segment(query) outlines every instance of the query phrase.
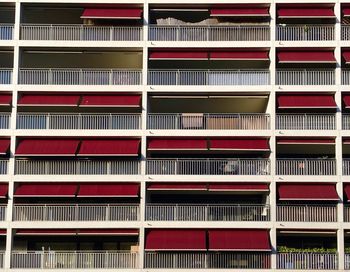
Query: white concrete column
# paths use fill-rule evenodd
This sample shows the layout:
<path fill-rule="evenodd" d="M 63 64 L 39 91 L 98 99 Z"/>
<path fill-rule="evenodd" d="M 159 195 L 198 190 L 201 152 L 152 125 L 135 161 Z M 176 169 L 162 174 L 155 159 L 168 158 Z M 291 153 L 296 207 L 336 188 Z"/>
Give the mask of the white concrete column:
<path fill-rule="evenodd" d="M 337 243 L 338 261 L 339 265 L 338 269 L 341 271 L 345 271 L 344 268 L 345 260 L 344 239 L 344 228 L 339 226 L 337 233 Z"/>

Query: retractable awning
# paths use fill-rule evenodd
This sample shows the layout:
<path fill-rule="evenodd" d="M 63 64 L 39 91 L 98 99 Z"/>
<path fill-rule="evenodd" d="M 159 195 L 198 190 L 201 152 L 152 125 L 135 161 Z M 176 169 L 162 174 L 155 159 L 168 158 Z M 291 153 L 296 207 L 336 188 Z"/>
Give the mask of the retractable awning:
<path fill-rule="evenodd" d="M 336 60 L 333 51 L 319 51 L 316 50 L 312 51 L 281 51 L 277 53 L 278 61 L 278 62 L 283 64 L 294 63 L 305 63 L 303 64 L 312 63 L 336 63 Z"/>
<path fill-rule="evenodd" d="M 80 156 L 138 156 L 140 149 L 140 139 L 106 139 L 92 140 L 88 139 L 86 140 L 82 140 L 79 151 L 77 155 Z"/>
<path fill-rule="evenodd" d="M 218 51 L 216 52 L 210 52 L 210 60 L 233 60 L 237 61 L 242 60 L 247 61 L 251 60 L 252 61 L 268 61 L 269 59 L 269 52 L 267 51 Z"/>
<path fill-rule="evenodd" d="M 79 101 L 80 99 L 80 95 L 58 94 L 51 94 L 47 95 L 41 94 L 22 94 L 18 102 L 18 106 L 55 106 L 74 107 L 78 106 Z"/>
<path fill-rule="evenodd" d="M 150 229 L 146 235 L 145 244 L 145 250 L 149 251 L 201 251 L 206 250 L 206 230 L 190 229 L 165 229 Z"/>
<path fill-rule="evenodd" d="M 151 151 L 172 151 L 176 150 L 183 151 L 207 150 L 208 150 L 208 144 L 206 139 L 187 138 L 181 139 L 177 138 L 177 139 L 155 138 L 149 138 L 148 143 L 148 150 Z"/>
<path fill-rule="evenodd" d="M 53 182 L 51 183 L 45 182 L 41 183 L 19 183 L 16 188 L 14 194 L 15 197 L 75 197 L 77 191 L 78 185 L 74 183 L 65 183 Z"/>
<path fill-rule="evenodd" d="M 347 202 L 350 202 L 350 183 L 346 183 L 345 185 L 344 183 L 344 191 L 346 195 L 347 199 Z"/>
<path fill-rule="evenodd" d="M 313 95 L 295 94 L 289 94 L 287 95 L 278 95 L 277 100 L 278 108 L 281 109 L 336 109 L 337 106 L 333 95 L 325 95 L 317 94 Z"/>
<path fill-rule="evenodd" d="M 0 198 L 6 198 L 8 193 L 8 184 L 6 183 L 0 183 Z"/>
<path fill-rule="evenodd" d="M 13 95 L 9 94 L 0 93 L 0 106 L 10 106 L 12 103 L 12 96 Z"/>
<path fill-rule="evenodd" d="M 141 96 L 139 95 L 83 95 L 82 100 L 79 106 L 82 107 L 129 107 L 131 108 L 140 107 L 141 103 Z"/>
<path fill-rule="evenodd" d="M 243 182 L 245 183 L 210 183 L 208 186 L 209 191 L 218 192 L 268 192 L 269 188 L 268 184 L 258 183 L 249 183 Z"/>
<path fill-rule="evenodd" d="M 297 137 L 293 138 L 281 138 L 277 139 L 277 144 L 280 145 L 334 145 L 335 143 L 335 139 L 325 138 L 304 138 Z"/>
<path fill-rule="evenodd" d="M 207 191 L 207 184 L 205 183 L 200 183 L 174 182 L 164 182 L 160 183 L 150 183 L 147 188 L 147 190 L 152 191 Z"/>
<path fill-rule="evenodd" d="M 209 230 L 209 250 L 214 251 L 271 251 L 271 248 L 269 236 L 269 231 L 265 229 L 219 229 L 215 230 Z"/>
<path fill-rule="evenodd" d="M 79 235 L 83 235 L 81 236 L 88 235 L 107 236 L 137 236 L 140 234 L 139 233 L 138 229 L 81 229 L 77 231 L 78 236 Z"/>
<path fill-rule="evenodd" d="M 9 152 L 10 144 L 10 139 L 0 139 L 0 155 L 5 155 Z"/>
<path fill-rule="evenodd" d="M 149 53 L 149 60 L 208 60 L 208 52 L 196 51 L 154 51 Z"/>
<path fill-rule="evenodd" d="M 350 17 L 350 7 L 347 7 L 342 9 L 343 17 Z"/>
<path fill-rule="evenodd" d="M 21 139 L 18 144 L 15 155 L 18 156 L 75 156 L 80 141 L 76 139 L 39 139 L 33 138 L 35 139 Z"/>
<path fill-rule="evenodd" d="M 291 19 L 296 18 L 296 19 L 300 18 L 300 19 L 304 18 L 317 19 L 331 19 L 336 17 L 334 12 L 333 7 L 321 7 L 317 5 L 314 6 L 316 7 L 304 7 L 302 6 L 293 8 L 289 7 L 282 7 L 277 9 L 277 12 L 278 18 L 283 19 Z"/>
<path fill-rule="evenodd" d="M 350 95 L 344 95 L 343 97 L 343 101 L 345 105 L 345 108 L 348 109 L 350 108 Z"/>
<path fill-rule="evenodd" d="M 139 195 L 140 185 L 136 183 L 103 183 L 92 183 L 80 184 L 79 189 L 77 196 L 80 197 L 138 197 Z"/>
<path fill-rule="evenodd" d="M 227 8 L 214 8 L 210 9 L 210 16 L 213 17 L 268 17 L 270 16 L 268 7 L 250 7 L 246 6 L 248 7 Z"/>
<path fill-rule="evenodd" d="M 342 54 L 343 57 L 345 61 L 345 64 L 350 64 L 350 51 L 344 51 Z"/>
<path fill-rule="evenodd" d="M 281 184 L 278 184 L 278 188 L 279 200 L 294 200 L 299 201 L 299 200 L 303 201 L 307 200 L 314 201 L 322 200 L 323 201 L 337 201 L 339 198 L 338 193 L 337 195 L 335 184 L 323 183 L 285 183 Z"/>
<path fill-rule="evenodd" d="M 142 9 L 138 8 L 117 8 L 119 9 L 113 8 L 85 8 L 80 18 L 85 19 L 141 19 L 142 17 Z"/>
<path fill-rule="evenodd" d="M 269 145 L 269 139 L 263 138 L 241 138 L 231 139 L 227 138 L 221 139 L 217 138 L 216 140 L 215 138 L 210 140 L 210 150 L 227 150 L 248 151 L 268 151 L 270 150 Z"/>

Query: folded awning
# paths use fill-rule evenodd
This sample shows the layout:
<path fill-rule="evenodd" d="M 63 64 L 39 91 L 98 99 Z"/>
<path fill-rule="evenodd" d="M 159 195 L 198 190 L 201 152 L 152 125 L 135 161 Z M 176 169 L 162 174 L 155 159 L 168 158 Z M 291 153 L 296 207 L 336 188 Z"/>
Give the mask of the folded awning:
<path fill-rule="evenodd" d="M 140 185 L 136 183 L 104 183 L 101 182 L 97 183 L 92 183 L 80 184 L 79 188 L 78 197 L 138 197 L 139 195 Z"/>
<path fill-rule="evenodd" d="M 45 182 L 41 183 L 19 183 L 16 188 L 14 194 L 15 197 L 75 197 L 77 191 L 78 185 L 74 183 L 64 183 L 54 182 L 50 183 Z"/>
<path fill-rule="evenodd" d="M 219 51 L 215 52 L 211 52 L 210 55 L 210 60 L 233 60 L 237 61 L 242 60 L 247 61 L 251 60 L 252 61 L 265 61 L 269 60 L 269 55 L 268 51 Z"/>
<path fill-rule="evenodd" d="M 6 235 L 7 235 L 7 230 L 5 229 L 0 229 L 0 234 L 1 236 Z"/>
<path fill-rule="evenodd" d="M 350 183 L 346 183 L 345 185 L 344 183 L 344 191 L 346 195 L 347 199 L 347 202 L 350 202 Z"/>
<path fill-rule="evenodd" d="M 82 100 L 79 106 L 82 107 L 130 107 L 134 108 L 136 107 L 140 107 L 141 103 L 141 95 L 83 95 Z"/>
<path fill-rule="evenodd" d="M 197 150 L 208 150 L 207 144 L 207 140 L 205 139 L 190 139 L 186 138 L 182 139 L 174 139 L 154 138 L 149 138 L 148 143 L 148 150 L 151 151 L 161 151 L 182 150 L 186 151 Z"/>
<path fill-rule="evenodd" d="M 6 198 L 8 193 L 8 184 L 6 183 L 0 183 L 0 198 Z"/>
<path fill-rule="evenodd" d="M 80 99 L 80 95 L 59 94 L 55 95 L 51 94 L 50 95 L 38 94 L 25 94 L 25 93 L 20 96 L 18 103 L 18 106 L 58 106 L 73 107 L 78 106 L 79 101 Z"/>
<path fill-rule="evenodd" d="M 265 229 L 221 229 L 219 230 L 209 230 L 209 250 L 216 251 L 271 251 L 271 248 L 269 236 L 269 231 Z"/>
<path fill-rule="evenodd" d="M 175 182 L 165 182 L 161 183 L 150 183 L 147 188 L 147 190 L 152 191 L 207 191 L 207 184 L 205 183 L 201 183 Z"/>
<path fill-rule="evenodd" d="M 77 155 L 80 156 L 138 156 L 140 149 L 140 139 L 102 139 L 100 140 L 82 140 L 81 146 Z"/>
<path fill-rule="evenodd" d="M 278 61 L 280 63 L 313 63 L 336 63 L 336 60 L 333 51 L 319 51 L 316 50 L 312 51 L 281 51 L 277 53 Z"/>
<path fill-rule="evenodd" d="M 348 109 L 350 108 L 350 95 L 344 95 L 343 97 L 343 101 L 345 105 L 345 108 Z"/>
<path fill-rule="evenodd" d="M 280 145 L 334 145 L 335 143 L 335 139 L 329 138 L 310 138 L 306 137 L 304 138 L 297 137 L 293 138 L 278 138 L 277 140 L 277 144 Z"/>
<path fill-rule="evenodd" d="M 80 18 L 85 19 L 141 19 L 142 17 L 142 9 L 138 8 L 117 8 L 119 9 L 111 8 L 85 8 Z"/>
<path fill-rule="evenodd" d="M 0 139 L 0 155 L 5 155 L 9 152 L 10 144 L 10 139 Z"/>
<path fill-rule="evenodd" d="M 332 7 L 325 7 L 321 8 L 316 6 L 314 7 L 297 7 L 293 8 L 285 7 L 277 9 L 277 12 L 278 18 L 282 19 L 285 18 L 285 19 L 292 18 L 301 18 L 299 19 L 306 18 L 317 18 L 321 19 L 323 18 L 327 19 L 327 18 L 331 19 L 336 17 L 334 11 Z"/>
<path fill-rule="evenodd" d="M 208 60 L 208 52 L 196 51 L 156 51 L 154 52 L 150 52 L 149 55 L 149 60 Z"/>
<path fill-rule="evenodd" d="M 80 141 L 76 139 L 21 139 L 18 144 L 15 155 L 18 156 L 75 156 Z"/>
<path fill-rule="evenodd" d="M 343 17 L 350 17 L 350 8 L 348 7 L 342 9 Z"/>
<path fill-rule="evenodd" d="M 215 17 L 268 17 L 270 16 L 268 7 L 239 7 L 235 8 L 216 8 L 210 9 L 210 16 Z"/>
<path fill-rule="evenodd" d="M 206 250 L 206 230 L 190 229 L 150 229 L 146 235 L 145 244 L 145 250 L 152 251 L 201 251 Z"/>
<path fill-rule="evenodd" d="M 0 93 L 0 106 L 10 106 L 12 103 L 12 96 L 13 95 L 9 94 Z"/>
<path fill-rule="evenodd" d="M 309 109 L 307 108 L 314 109 L 336 109 L 337 107 L 335 100 L 333 95 L 323 95 L 319 94 L 313 95 L 307 95 L 289 94 L 287 95 L 279 95 L 277 96 L 277 100 L 278 108 L 281 109 Z"/>
<path fill-rule="evenodd" d="M 227 150 L 248 151 L 268 151 L 270 150 L 269 145 L 269 139 L 263 138 L 251 138 L 247 137 L 249 138 L 224 139 L 211 139 L 210 142 L 210 150 Z"/>
<path fill-rule="evenodd" d="M 140 234 L 139 233 L 138 229 L 81 229 L 76 233 L 79 235 L 85 235 L 110 236 L 137 236 Z"/>
<path fill-rule="evenodd" d="M 16 231 L 16 235 L 31 236 L 68 236 L 75 235 L 77 234 L 77 230 L 75 229 L 17 229 Z"/>
<path fill-rule="evenodd" d="M 245 183 L 210 183 L 208 186 L 209 191 L 220 192 L 268 192 L 269 188 L 268 184 L 258 183 L 249 183 L 243 182 Z"/>
<path fill-rule="evenodd" d="M 303 200 L 318 201 L 320 200 L 325 201 L 338 201 L 339 197 L 336 190 L 335 184 L 323 183 L 284 183 L 282 184 L 278 184 L 278 190 L 279 200 L 296 200 L 305 201 Z"/>

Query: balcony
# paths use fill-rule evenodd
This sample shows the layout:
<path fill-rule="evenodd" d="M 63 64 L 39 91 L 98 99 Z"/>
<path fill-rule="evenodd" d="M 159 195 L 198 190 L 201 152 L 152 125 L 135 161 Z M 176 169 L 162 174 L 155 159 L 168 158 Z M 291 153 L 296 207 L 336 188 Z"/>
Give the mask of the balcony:
<path fill-rule="evenodd" d="M 119 251 L 92 251 L 94 252 L 86 251 L 44 251 L 26 252 L 16 251 L 11 253 L 11 268 L 18 269 L 92 269 L 134 269 L 139 267 L 138 253 L 125 252 Z"/>
<path fill-rule="evenodd" d="M 194 26 L 180 25 L 162 25 L 160 26 L 154 25 L 149 26 L 149 40 L 152 41 L 268 41 L 270 38 L 270 26 L 266 25 L 243 25 L 233 26 L 227 25 L 223 26 L 217 25 L 198 25 Z"/>
<path fill-rule="evenodd" d="M 330 69 L 318 70 L 307 70 L 303 69 L 293 70 L 281 69 L 276 71 L 276 85 L 335 85 L 335 71 Z"/>
<path fill-rule="evenodd" d="M 11 40 L 13 39 L 13 35 L 14 25 L 10 24 L 0 24 L 0 40 Z"/>
<path fill-rule="evenodd" d="M 18 113 L 16 124 L 18 129 L 28 129 L 71 130 L 82 130 L 80 129 L 89 130 L 134 130 L 141 129 L 141 114 L 64 114 L 42 113 L 37 113 L 33 114 L 27 113 Z M 0 116 L 0 129 L 2 124 L 2 116 Z"/>
<path fill-rule="evenodd" d="M 350 25 L 341 25 L 341 40 L 350 40 Z"/>
<path fill-rule="evenodd" d="M 153 221 L 270 221 L 270 205 L 207 205 L 206 204 L 190 205 L 175 204 L 171 205 L 167 204 L 157 205 L 154 204 L 146 206 L 146 220 Z"/>
<path fill-rule="evenodd" d="M 276 129 L 285 130 L 336 130 L 335 114 L 276 114 Z"/>
<path fill-rule="evenodd" d="M 343 159 L 343 168 L 342 166 L 343 170 L 343 175 L 350 175 L 350 159 Z"/>
<path fill-rule="evenodd" d="M 146 165 L 146 173 L 149 175 L 270 175 L 270 159 L 148 159 Z"/>
<path fill-rule="evenodd" d="M 181 114 L 148 114 L 147 123 L 147 129 L 174 129 L 176 130 L 181 129 L 210 130 L 265 130 L 270 129 L 270 115 L 268 114 L 194 114 L 187 114 L 183 113 Z"/>
<path fill-rule="evenodd" d="M 276 206 L 277 212 L 277 221 L 296 222 L 337 222 L 337 205 L 312 205 L 306 204 L 308 205 L 291 205 L 293 204 L 283 205 L 279 204 Z"/>
<path fill-rule="evenodd" d="M 347 269 L 350 269 L 350 254 L 345 254 L 345 267 L 343 268 Z"/>
<path fill-rule="evenodd" d="M 10 127 L 10 120 L 11 114 L 9 113 L 0 113 L 0 129 L 9 129 Z"/>
<path fill-rule="evenodd" d="M 0 84 L 12 84 L 12 76 L 13 70 L 11 69 L 4 68 L 0 68 Z"/>
<path fill-rule="evenodd" d="M 28 205 L 18 205 L 16 204 L 13 209 L 13 220 L 16 221 L 138 221 L 140 216 L 139 205 L 118 204 L 112 205 L 111 204 L 101 205 L 68 204 L 63 205 L 61 204 Z"/>
<path fill-rule="evenodd" d="M 1 161 L 0 159 L 0 175 L 7 175 L 8 173 L 8 167 L 9 161 L 7 160 L 2 159 Z"/>
<path fill-rule="evenodd" d="M 15 173 L 18 175 L 136 175 L 140 174 L 140 161 L 123 160 L 125 161 L 91 160 L 25 160 L 17 159 L 15 163 Z M 0 165 L 0 174 L 2 169 L 1 164 Z M 7 160 L 6 165 L 7 167 Z"/>
<path fill-rule="evenodd" d="M 301 252 L 299 253 L 277 253 L 277 269 L 304 270 L 338 270 L 338 255 L 335 253 L 315 253 Z"/>
<path fill-rule="evenodd" d="M 341 84 L 344 85 L 350 85 L 350 69 L 342 69 L 341 72 Z"/>
<path fill-rule="evenodd" d="M 148 85 L 270 85 L 270 74 L 269 70 L 149 70 L 148 75 Z"/>
<path fill-rule="evenodd" d="M 276 174 L 279 175 L 336 175 L 336 159 L 276 159 Z"/>
<path fill-rule="evenodd" d="M 226 269 L 269 269 L 271 265 L 270 262 L 270 253 L 244 252 L 245 253 L 231 252 L 215 252 L 211 253 L 201 252 L 196 253 L 188 252 L 145 252 L 145 268 L 162 269 L 202 269 L 206 268 L 211 269 L 219 268 Z"/>
<path fill-rule="evenodd" d="M 139 41 L 143 40 L 143 31 L 142 27 L 138 26 L 126 27 L 122 26 L 102 26 L 80 25 L 58 25 L 50 24 L 46 25 L 30 24 L 25 24 L 20 26 L 20 38 L 23 40 L 40 40 L 63 41 Z"/>
<path fill-rule="evenodd" d="M 343 112 L 342 117 L 342 129 L 345 130 L 349 130 L 350 128 L 350 114 L 344 114 Z"/>
<path fill-rule="evenodd" d="M 335 28 L 334 25 L 280 25 L 282 24 L 276 26 L 276 40 L 283 41 L 319 41 L 334 40 L 334 32 Z"/>
<path fill-rule="evenodd" d="M 19 70 L 19 84 L 51 85 L 140 85 L 142 82 L 142 74 L 141 70 L 129 70 L 125 69 L 121 70 L 109 69 L 75 69 L 70 68 L 64 69 L 63 68 L 57 69 L 53 68 L 33 69 L 22 69 Z M 0 74 L 0 82 L 1 80 L 1 72 Z"/>

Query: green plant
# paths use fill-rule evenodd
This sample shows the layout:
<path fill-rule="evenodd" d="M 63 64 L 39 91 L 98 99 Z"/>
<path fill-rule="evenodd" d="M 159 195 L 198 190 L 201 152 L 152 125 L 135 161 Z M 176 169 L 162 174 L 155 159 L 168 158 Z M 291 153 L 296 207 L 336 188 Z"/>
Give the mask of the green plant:
<path fill-rule="evenodd" d="M 297 248 L 293 248 L 285 246 L 280 246 L 276 248 L 279 253 L 336 253 L 338 249 L 334 248 Z M 348 248 L 348 249 L 350 253 L 350 248 Z"/>

